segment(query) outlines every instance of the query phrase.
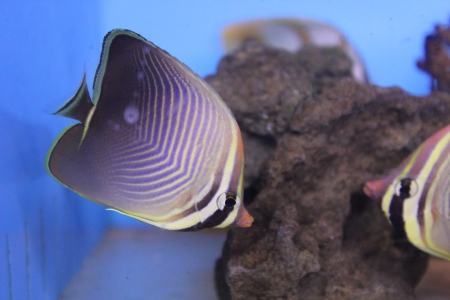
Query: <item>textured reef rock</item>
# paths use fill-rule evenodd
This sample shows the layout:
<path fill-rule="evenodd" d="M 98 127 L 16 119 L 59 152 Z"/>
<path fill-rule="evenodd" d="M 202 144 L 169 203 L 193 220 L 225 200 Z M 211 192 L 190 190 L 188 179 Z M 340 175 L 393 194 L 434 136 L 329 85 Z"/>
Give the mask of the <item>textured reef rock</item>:
<path fill-rule="evenodd" d="M 418 67 L 427 73 L 432 77 L 432 89 L 450 93 L 450 26 L 446 27 L 439 25 L 435 27 L 435 32 L 427 36 L 425 42 L 425 59 L 420 61 L 417 63 Z"/>
<path fill-rule="evenodd" d="M 435 92 L 427 97 L 414 97 L 396 87 L 387 88 L 358 84 L 351 79 L 350 62 L 338 49 L 306 48 L 295 54 L 268 48 L 250 40 L 240 50 L 223 58 L 216 74 L 207 78 L 235 114 L 243 133 L 245 149 L 245 197 L 250 203 L 248 210 L 256 219 L 249 229 L 231 228 L 223 250 L 223 258 L 217 262 L 216 281 L 221 299 L 413 299 L 415 286 L 425 270 L 428 257 L 405 241 L 393 241 L 391 227 L 380 209 L 361 192 L 364 181 L 379 178 L 395 167 L 427 137 L 450 122 L 450 94 Z"/>

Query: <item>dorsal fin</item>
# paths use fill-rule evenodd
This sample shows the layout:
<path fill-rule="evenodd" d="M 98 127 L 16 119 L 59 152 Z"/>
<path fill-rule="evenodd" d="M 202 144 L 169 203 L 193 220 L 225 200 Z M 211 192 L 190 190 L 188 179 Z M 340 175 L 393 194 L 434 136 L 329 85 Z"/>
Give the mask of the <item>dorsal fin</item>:
<path fill-rule="evenodd" d="M 84 124 L 85 124 L 90 111 L 93 107 L 93 103 L 92 103 L 86 83 L 86 75 L 84 74 L 82 81 L 75 94 L 54 113 L 56 115 L 68 117 L 79 121 Z"/>

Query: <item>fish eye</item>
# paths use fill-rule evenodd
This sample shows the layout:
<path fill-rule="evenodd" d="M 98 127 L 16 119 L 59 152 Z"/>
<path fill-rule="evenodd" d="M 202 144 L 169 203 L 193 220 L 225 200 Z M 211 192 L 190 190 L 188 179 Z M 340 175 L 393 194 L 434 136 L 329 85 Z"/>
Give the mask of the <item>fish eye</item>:
<path fill-rule="evenodd" d="M 400 197 L 404 199 L 407 199 L 415 196 L 417 193 L 419 189 L 417 182 L 413 179 L 408 177 L 406 177 L 396 182 L 395 187 L 395 194 Z"/>
<path fill-rule="evenodd" d="M 236 193 L 232 192 L 225 192 L 220 195 L 217 199 L 217 205 L 220 210 L 224 212 L 228 213 L 232 212 L 235 208 L 238 202 L 238 197 Z"/>

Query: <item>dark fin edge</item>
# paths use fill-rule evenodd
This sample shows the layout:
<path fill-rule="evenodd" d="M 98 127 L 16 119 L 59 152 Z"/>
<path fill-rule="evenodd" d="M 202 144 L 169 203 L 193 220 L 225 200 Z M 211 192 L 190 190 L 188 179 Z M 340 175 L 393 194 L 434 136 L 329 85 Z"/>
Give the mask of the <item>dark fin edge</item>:
<path fill-rule="evenodd" d="M 100 86 L 101 87 L 108 59 L 110 46 L 113 41 L 115 37 L 122 34 L 131 36 L 141 40 L 147 43 L 150 43 L 144 38 L 135 32 L 125 29 L 113 29 L 106 34 L 103 41 L 101 54 L 100 55 L 100 61 L 97 68 L 94 79 L 93 88 L 93 96 L 92 101 L 94 105 L 97 105 L 101 90 Z"/>
<path fill-rule="evenodd" d="M 175 57 L 170 54 L 153 43 L 149 41 L 142 36 L 130 30 L 124 29 L 113 29 L 106 34 L 103 41 L 101 54 L 100 57 L 100 62 L 97 68 L 94 80 L 92 101 L 94 105 L 97 105 L 100 97 L 102 83 L 106 69 L 109 54 L 110 46 L 116 37 L 120 35 L 127 35 L 135 38 L 145 43 L 158 51 L 162 54 L 167 57 L 178 65 L 185 72 L 187 76 L 198 82 L 207 90 L 220 99 L 221 104 L 232 114 L 231 112 L 222 99 L 212 87 L 208 83 L 189 67 Z"/>
<path fill-rule="evenodd" d="M 93 104 L 90 97 L 86 82 L 86 76 L 84 73 L 82 81 L 77 90 L 75 94 L 60 107 L 54 114 L 55 115 L 63 116 L 77 120 L 84 124 L 85 124 L 87 118 L 90 112 L 93 107 Z"/>

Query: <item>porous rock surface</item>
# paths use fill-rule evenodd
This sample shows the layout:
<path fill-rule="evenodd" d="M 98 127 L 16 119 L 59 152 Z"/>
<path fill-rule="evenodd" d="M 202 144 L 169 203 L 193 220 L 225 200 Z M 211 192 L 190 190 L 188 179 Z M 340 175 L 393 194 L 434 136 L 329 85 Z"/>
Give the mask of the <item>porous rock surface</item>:
<path fill-rule="evenodd" d="M 350 70 L 351 63 L 344 54 L 337 49 L 306 48 L 295 54 L 267 48 L 256 42 L 250 41 L 237 51 L 224 57 L 220 63 L 216 74 L 206 78 L 233 111 L 243 134 L 245 150 L 245 196 L 249 212 L 256 218 L 251 228 L 231 228 L 223 250 L 223 256 L 217 263 L 216 282 L 220 299 L 414 299 L 414 287 L 426 269 L 427 255 L 416 249 L 406 241 L 393 241 L 392 229 L 380 208 L 362 193 L 363 182 L 379 178 L 395 167 L 430 135 L 450 122 L 450 95 L 436 92 L 426 97 L 414 97 L 396 87 L 388 88 L 359 84 L 352 80 Z"/>

